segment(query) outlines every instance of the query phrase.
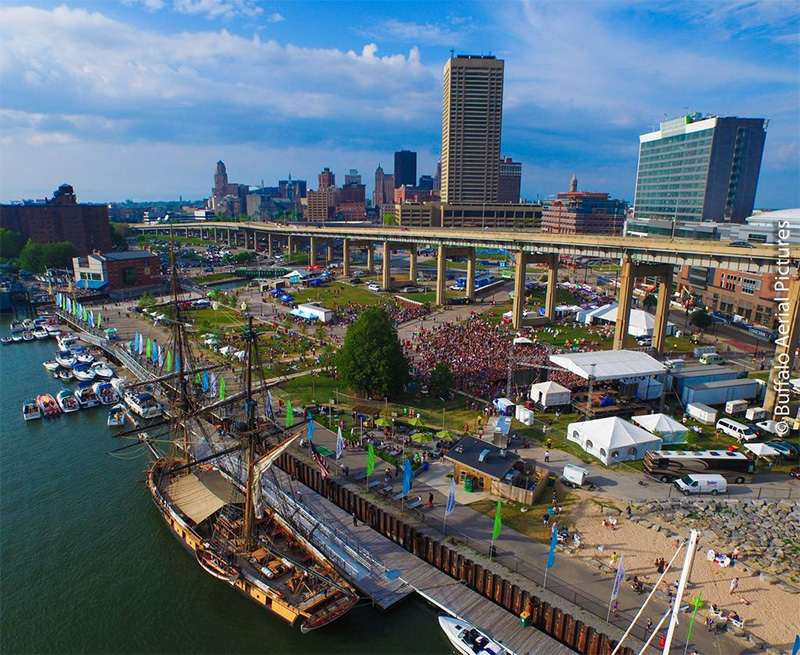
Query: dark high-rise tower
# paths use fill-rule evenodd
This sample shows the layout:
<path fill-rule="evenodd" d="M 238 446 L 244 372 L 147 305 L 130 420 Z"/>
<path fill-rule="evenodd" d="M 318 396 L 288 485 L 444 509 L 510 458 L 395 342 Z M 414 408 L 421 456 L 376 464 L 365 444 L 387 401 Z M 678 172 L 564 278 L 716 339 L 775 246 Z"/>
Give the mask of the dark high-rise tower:
<path fill-rule="evenodd" d="M 412 151 L 402 150 L 394 153 L 394 184 L 396 189 L 403 185 L 410 186 L 415 186 L 416 182 L 417 160 L 417 153 Z"/>
<path fill-rule="evenodd" d="M 214 175 L 214 187 L 212 195 L 223 196 L 225 195 L 228 184 L 228 177 L 225 164 L 221 160 L 217 162 Z"/>

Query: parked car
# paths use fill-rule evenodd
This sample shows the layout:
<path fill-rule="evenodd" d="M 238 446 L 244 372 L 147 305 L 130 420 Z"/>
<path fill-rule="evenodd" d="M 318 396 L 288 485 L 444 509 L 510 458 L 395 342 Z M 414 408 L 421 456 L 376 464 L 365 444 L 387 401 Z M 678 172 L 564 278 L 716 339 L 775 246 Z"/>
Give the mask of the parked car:
<path fill-rule="evenodd" d="M 778 436 L 780 434 L 778 426 L 778 422 L 771 420 L 766 420 L 755 423 L 757 426 L 767 433 Z"/>
<path fill-rule="evenodd" d="M 641 336 L 636 338 L 637 344 L 641 347 L 648 347 L 652 346 L 652 337 L 646 336 Z"/>
<path fill-rule="evenodd" d="M 367 287 L 370 291 L 377 292 L 381 292 L 381 286 L 374 282 L 370 282 L 367 286 Z"/>
<path fill-rule="evenodd" d="M 360 278 L 356 277 L 355 277 L 349 280 L 350 284 L 355 284 L 353 285 L 362 284 L 363 282 Z"/>
<path fill-rule="evenodd" d="M 783 457 L 795 459 L 800 457 L 800 447 L 796 444 L 783 440 L 775 440 L 767 442 L 768 445 L 778 451 Z"/>
<path fill-rule="evenodd" d="M 419 292 L 419 288 L 415 286 L 411 285 L 403 287 L 399 290 L 403 293 L 415 293 Z"/>

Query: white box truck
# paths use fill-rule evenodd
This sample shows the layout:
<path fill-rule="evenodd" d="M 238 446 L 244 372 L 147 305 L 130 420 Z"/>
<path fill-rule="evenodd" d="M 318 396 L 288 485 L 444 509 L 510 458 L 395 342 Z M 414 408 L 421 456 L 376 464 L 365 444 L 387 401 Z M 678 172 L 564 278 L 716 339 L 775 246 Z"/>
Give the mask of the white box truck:
<path fill-rule="evenodd" d="M 725 493 L 727 489 L 727 481 L 721 474 L 691 474 L 681 478 L 677 479 L 674 483 L 677 489 L 685 495 L 696 494 L 707 494 L 716 495 L 720 493 Z"/>
<path fill-rule="evenodd" d="M 687 414 L 701 423 L 708 425 L 713 425 L 716 423 L 717 411 L 707 405 L 700 403 L 691 403 L 687 405 Z"/>
<path fill-rule="evenodd" d="M 748 401 L 740 399 L 738 400 L 733 400 L 726 402 L 725 407 L 725 413 L 731 416 L 738 416 L 743 414 L 747 411 L 748 407 Z"/>

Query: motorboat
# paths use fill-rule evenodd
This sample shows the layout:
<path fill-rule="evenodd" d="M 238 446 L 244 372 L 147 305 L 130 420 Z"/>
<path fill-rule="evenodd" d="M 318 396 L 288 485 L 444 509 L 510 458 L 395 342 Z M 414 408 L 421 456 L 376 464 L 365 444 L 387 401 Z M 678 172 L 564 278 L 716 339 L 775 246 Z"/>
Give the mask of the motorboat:
<path fill-rule="evenodd" d="M 43 340 L 48 338 L 51 336 L 48 332 L 44 327 L 40 325 L 35 328 L 32 333 L 35 338 L 39 340 Z"/>
<path fill-rule="evenodd" d="M 120 427 L 125 425 L 126 421 L 126 409 L 124 405 L 120 403 L 113 406 L 109 412 L 107 423 L 108 427 Z"/>
<path fill-rule="evenodd" d="M 67 334 L 59 337 L 58 342 L 60 347 L 65 350 L 69 350 L 75 343 L 76 345 L 79 340 L 77 336 L 73 334 Z"/>
<path fill-rule="evenodd" d="M 57 393 L 56 399 L 59 406 L 64 413 L 69 413 L 81 410 L 73 392 L 67 389 L 63 389 Z"/>
<path fill-rule="evenodd" d="M 22 335 L 23 341 L 28 342 L 36 340 L 32 332 L 26 330 L 26 331 L 22 333 Z"/>
<path fill-rule="evenodd" d="M 71 369 L 77 362 L 76 358 L 67 350 L 61 350 L 55 355 L 54 359 L 60 366 L 64 368 Z"/>
<path fill-rule="evenodd" d="M 83 409 L 100 405 L 100 400 L 99 398 L 89 383 L 84 382 L 75 392 L 76 399 Z"/>
<path fill-rule="evenodd" d="M 10 329 L 12 333 L 19 333 L 25 330 L 25 328 L 22 322 L 12 322 L 10 326 Z"/>
<path fill-rule="evenodd" d="M 61 333 L 61 328 L 57 325 L 51 325 L 49 324 L 44 326 L 47 331 L 49 335 L 58 337 Z"/>
<path fill-rule="evenodd" d="M 133 413 L 145 419 L 154 418 L 162 415 L 163 411 L 161 404 L 149 393 L 145 392 L 139 392 L 135 393 L 130 393 L 125 395 L 124 400 Z"/>
<path fill-rule="evenodd" d="M 125 392 L 125 388 L 128 383 L 127 377 L 118 377 L 120 376 L 111 378 L 110 382 L 113 387 L 117 390 L 121 398 Z"/>
<path fill-rule="evenodd" d="M 31 330 L 33 329 L 35 325 L 33 320 L 29 318 L 27 318 L 22 321 L 22 323 L 24 330 Z"/>
<path fill-rule="evenodd" d="M 21 333 L 17 332 L 13 333 L 11 338 L 14 343 L 19 343 L 23 341 L 23 337 Z"/>
<path fill-rule="evenodd" d="M 73 372 L 75 379 L 81 382 L 86 382 L 93 381 L 96 375 L 94 370 L 90 368 L 89 364 L 85 363 L 76 363 L 73 368 Z"/>
<path fill-rule="evenodd" d="M 465 622 L 449 616 L 439 616 L 439 623 L 446 636 L 458 652 L 464 655 L 507 655 L 507 651 L 499 644 L 491 639 L 480 630 Z"/>
<path fill-rule="evenodd" d="M 109 380 L 115 375 L 113 369 L 104 362 L 96 362 L 91 365 L 92 370 L 95 372 L 96 376 L 104 379 Z"/>
<path fill-rule="evenodd" d="M 42 417 L 42 413 L 35 399 L 28 399 L 23 404 L 22 411 L 23 417 L 25 421 L 40 419 Z"/>
<path fill-rule="evenodd" d="M 42 394 L 36 397 L 36 401 L 43 416 L 47 418 L 59 415 L 61 410 L 52 395 L 48 394 Z"/>
<path fill-rule="evenodd" d="M 12 343 L 13 343 L 13 341 L 12 337 L 8 336 L 3 336 L 5 337 L 0 338 L 0 343 L 1 341 L 3 345 L 8 345 Z"/>
<path fill-rule="evenodd" d="M 119 400 L 119 396 L 117 392 L 109 382 L 103 381 L 99 382 L 95 382 L 92 387 L 103 405 L 111 405 L 117 403 Z"/>
<path fill-rule="evenodd" d="M 73 355 L 79 363 L 92 364 L 95 359 L 94 357 L 85 346 L 73 346 L 69 349 Z"/>
<path fill-rule="evenodd" d="M 62 369 L 57 372 L 58 373 L 54 372 L 54 376 L 62 381 L 70 381 L 74 379 L 73 371 L 69 369 Z"/>
<path fill-rule="evenodd" d="M 43 362 L 43 367 L 44 365 L 45 369 L 51 372 L 56 372 L 59 368 L 59 363 L 53 360 L 51 360 Z"/>

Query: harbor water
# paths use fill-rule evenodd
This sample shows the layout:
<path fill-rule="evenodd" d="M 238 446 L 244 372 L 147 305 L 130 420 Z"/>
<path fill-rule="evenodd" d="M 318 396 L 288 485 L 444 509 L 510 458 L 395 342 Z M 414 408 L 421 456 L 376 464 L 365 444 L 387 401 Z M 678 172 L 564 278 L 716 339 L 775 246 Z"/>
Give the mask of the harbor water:
<path fill-rule="evenodd" d="M 0 554 L 2 597 L 0 605 L 0 647 L 3 653 L 443 653 L 453 652 L 438 626 L 436 610 L 413 598 L 388 613 L 381 613 L 366 602 L 329 627 L 304 635 L 236 593 L 227 585 L 208 576 L 169 533 L 154 506 L 142 478 L 146 461 L 139 445 L 112 455 L 108 452 L 124 444 L 111 438 L 112 429 L 106 426 L 107 408 L 93 408 L 48 420 L 22 421 L 21 403 L 45 391 L 55 395 L 63 386 L 40 365 L 58 349 L 53 339 L 0 346 L 0 375 L 3 383 L 0 404 Z M 2 319 L 0 334 L 8 334 L 8 320 Z"/>

